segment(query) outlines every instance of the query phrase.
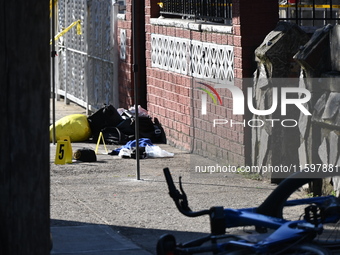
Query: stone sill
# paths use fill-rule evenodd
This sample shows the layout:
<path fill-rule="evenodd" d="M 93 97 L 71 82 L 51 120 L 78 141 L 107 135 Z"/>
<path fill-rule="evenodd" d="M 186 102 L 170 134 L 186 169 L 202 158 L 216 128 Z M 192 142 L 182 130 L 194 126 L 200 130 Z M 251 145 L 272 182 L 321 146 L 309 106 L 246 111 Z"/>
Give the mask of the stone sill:
<path fill-rule="evenodd" d="M 201 31 L 219 33 L 232 34 L 233 32 L 233 26 L 229 25 L 222 25 L 213 23 L 201 22 L 192 20 L 174 19 L 167 18 L 163 18 L 159 17 L 161 18 L 151 18 L 150 20 L 150 24 L 152 25 L 165 26 L 181 28 L 196 31 L 203 32 Z"/>

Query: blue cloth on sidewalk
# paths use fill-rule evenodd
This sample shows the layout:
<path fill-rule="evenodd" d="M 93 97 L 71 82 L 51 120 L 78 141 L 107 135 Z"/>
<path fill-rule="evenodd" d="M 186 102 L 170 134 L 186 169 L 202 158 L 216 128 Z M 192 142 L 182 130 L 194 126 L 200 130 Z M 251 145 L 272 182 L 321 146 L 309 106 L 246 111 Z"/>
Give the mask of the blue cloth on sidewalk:
<path fill-rule="evenodd" d="M 114 150 L 110 153 L 108 154 L 113 155 L 118 155 L 121 149 L 124 148 L 131 149 L 136 147 L 136 140 L 133 140 L 126 143 L 126 144 L 121 147 Z M 139 147 L 154 146 L 149 138 L 140 138 L 139 141 Z"/>

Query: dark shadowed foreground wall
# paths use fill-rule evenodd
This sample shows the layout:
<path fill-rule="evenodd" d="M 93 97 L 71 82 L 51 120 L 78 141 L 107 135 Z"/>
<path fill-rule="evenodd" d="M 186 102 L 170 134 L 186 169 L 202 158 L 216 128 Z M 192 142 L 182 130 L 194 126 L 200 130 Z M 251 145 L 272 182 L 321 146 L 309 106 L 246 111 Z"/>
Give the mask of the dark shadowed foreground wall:
<path fill-rule="evenodd" d="M 49 138 L 49 97 L 50 87 L 49 8 L 49 1 L 43 0 L 36 0 L 28 1 L 20 0 L 14 1 L 0 0 L 0 254 L 10 255 L 15 254 L 49 254 Z"/>

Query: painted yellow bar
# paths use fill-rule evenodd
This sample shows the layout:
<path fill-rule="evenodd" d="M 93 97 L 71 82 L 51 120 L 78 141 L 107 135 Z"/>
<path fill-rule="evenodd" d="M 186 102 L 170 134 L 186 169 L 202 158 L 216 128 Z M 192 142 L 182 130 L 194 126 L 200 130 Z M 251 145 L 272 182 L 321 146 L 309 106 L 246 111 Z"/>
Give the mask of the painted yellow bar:
<path fill-rule="evenodd" d="M 52 17 L 52 0 L 50 0 L 50 17 Z M 59 0 L 54 0 L 54 5 L 56 6 L 58 1 Z"/>
<path fill-rule="evenodd" d="M 286 4 L 282 5 L 279 5 L 280 8 L 296 8 L 296 5 L 294 4 Z M 330 9 L 331 7 L 331 5 L 315 5 L 315 8 L 326 9 Z M 298 8 L 313 8 L 313 5 L 307 4 L 302 4 L 298 5 Z M 340 8 L 340 5 L 332 5 L 332 9 Z"/>

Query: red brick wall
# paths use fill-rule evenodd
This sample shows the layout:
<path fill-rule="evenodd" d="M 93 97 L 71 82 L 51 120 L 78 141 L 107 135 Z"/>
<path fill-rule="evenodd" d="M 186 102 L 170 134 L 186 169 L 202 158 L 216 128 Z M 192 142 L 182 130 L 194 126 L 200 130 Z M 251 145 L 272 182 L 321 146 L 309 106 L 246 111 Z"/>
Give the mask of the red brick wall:
<path fill-rule="evenodd" d="M 132 0 L 126 0 L 126 6 L 125 19 L 118 19 L 118 44 L 120 44 L 120 33 L 123 28 L 126 32 L 126 59 L 119 59 L 119 100 L 120 107 L 127 108 L 134 104 L 134 80 L 136 76 L 136 84 L 139 89 L 139 103 L 143 108 L 147 108 L 146 97 L 145 58 L 145 47 L 141 44 L 145 44 L 145 29 L 144 25 L 145 19 L 144 11 L 151 11 L 151 8 L 145 9 L 144 1 L 137 1 L 136 7 L 137 11 L 135 18 L 136 20 L 137 33 L 136 44 L 137 45 L 136 50 L 137 59 L 136 64 L 138 70 L 134 75 L 133 70 L 133 46 L 132 48 L 133 40 L 132 15 Z M 120 45 L 118 45 L 119 51 L 120 49 Z"/>
<path fill-rule="evenodd" d="M 208 100 L 207 115 L 201 115 L 201 98 L 202 92 L 196 89 L 197 85 L 197 79 L 184 75 L 152 67 L 151 62 L 151 37 L 152 33 L 201 41 L 210 43 L 234 46 L 234 65 L 235 85 L 245 91 L 247 86 L 240 79 L 251 76 L 256 67 L 254 59 L 254 51 L 260 44 L 269 31 L 275 27 L 278 20 L 278 6 L 277 1 L 263 0 L 259 1 L 243 0 L 233 1 L 233 29 L 231 34 L 199 31 L 167 26 L 155 25 L 150 24 L 150 18 L 157 18 L 159 14 L 158 0 L 145 0 L 146 13 L 145 17 L 146 23 L 145 29 L 146 35 L 146 52 L 147 92 L 148 110 L 151 115 L 159 119 L 165 130 L 169 143 L 181 148 L 209 157 L 223 158 L 227 164 L 242 165 L 247 163 L 247 158 L 250 158 L 250 130 L 241 125 L 212 127 L 213 119 L 226 119 L 241 122 L 249 117 L 233 115 L 232 108 L 233 102 L 231 93 L 225 89 L 216 89 L 223 101 L 223 105 L 215 105 Z M 125 91 L 130 96 L 132 87 L 131 80 L 131 60 L 128 60 L 129 52 L 126 60 L 120 67 L 121 73 L 120 86 L 122 95 Z M 127 20 L 120 22 L 119 27 L 125 26 L 130 28 L 129 23 L 131 15 L 131 0 L 127 0 Z M 121 103 L 125 103 L 132 99 L 122 98 Z"/>
<path fill-rule="evenodd" d="M 134 90 L 132 66 L 133 61 L 132 50 L 132 21 L 131 23 L 132 1 L 130 0 L 126 0 L 126 11 L 125 20 L 118 20 L 118 29 L 117 33 L 118 37 L 118 51 L 120 51 L 120 45 L 119 47 L 121 29 L 124 29 L 126 32 L 126 56 L 125 60 L 119 59 L 119 68 L 118 66 L 119 72 L 118 78 L 119 88 L 119 107 L 128 108 L 134 103 Z"/>
<path fill-rule="evenodd" d="M 157 117 L 165 129 L 169 143 L 173 144 L 186 150 L 190 150 L 191 138 L 190 133 L 191 121 L 190 117 L 191 113 L 190 104 L 190 85 L 191 79 L 187 77 L 153 68 L 147 67 L 148 101 L 148 111 L 155 117 Z"/>

